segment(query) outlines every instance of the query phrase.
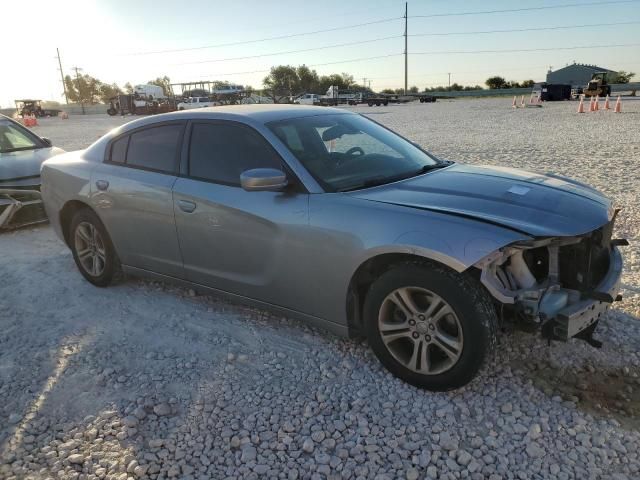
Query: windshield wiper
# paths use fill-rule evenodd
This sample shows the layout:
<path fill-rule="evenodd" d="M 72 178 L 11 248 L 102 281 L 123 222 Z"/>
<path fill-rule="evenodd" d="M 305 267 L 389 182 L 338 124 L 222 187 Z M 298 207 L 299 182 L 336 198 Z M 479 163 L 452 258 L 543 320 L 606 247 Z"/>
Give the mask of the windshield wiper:
<path fill-rule="evenodd" d="M 415 173 L 416 174 L 411 176 L 416 176 L 434 170 L 444 168 L 453 164 L 455 162 L 449 161 L 445 161 L 443 160 L 438 163 L 434 164 L 425 165 L 419 169 L 419 171 Z"/>
<path fill-rule="evenodd" d="M 21 147 L 5 149 L 0 150 L 0 153 L 9 153 L 19 151 L 23 151 L 28 150 L 37 149 L 37 146 L 32 146 L 30 147 Z"/>
<path fill-rule="evenodd" d="M 422 166 L 419 170 L 408 174 L 397 175 L 392 177 L 386 176 L 373 177 L 359 184 L 341 189 L 337 190 L 340 192 L 345 192 L 378 186 L 403 180 L 417 176 L 434 170 L 444 168 L 454 163 L 450 161 L 440 161 L 442 162 Z"/>

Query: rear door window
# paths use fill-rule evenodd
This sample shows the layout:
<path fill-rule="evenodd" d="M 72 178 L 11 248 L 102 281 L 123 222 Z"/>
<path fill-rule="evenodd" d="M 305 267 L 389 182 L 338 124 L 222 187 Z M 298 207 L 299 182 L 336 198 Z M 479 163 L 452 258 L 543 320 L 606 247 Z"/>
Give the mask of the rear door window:
<path fill-rule="evenodd" d="M 178 149 L 183 128 L 183 124 L 172 124 L 148 128 L 132 133 L 130 136 L 128 147 L 126 151 L 126 164 L 132 166 L 147 169 L 155 170 L 167 173 L 175 173 L 177 169 L 178 157 Z"/>

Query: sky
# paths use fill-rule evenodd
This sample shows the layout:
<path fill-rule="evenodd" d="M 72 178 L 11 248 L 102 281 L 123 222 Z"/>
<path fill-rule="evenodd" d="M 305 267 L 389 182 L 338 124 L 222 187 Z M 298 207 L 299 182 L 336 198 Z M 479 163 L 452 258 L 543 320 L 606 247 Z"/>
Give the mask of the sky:
<path fill-rule="evenodd" d="M 14 99 L 26 97 L 64 101 L 56 51 L 59 47 L 64 74 L 71 74 L 74 66 L 104 82 L 136 85 L 166 74 L 174 82 L 221 80 L 259 88 L 270 67 L 277 64 L 308 65 L 320 74 L 348 72 L 361 84 L 364 77 L 374 91 L 404 86 L 404 0 L 326 0 L 311 3 L 300 0 L 167 1 L 161 0 L 32 0 L 3 2 L 0 26 L 6 45 L 10 38 L 11 48 L 3 48 L 0 75 L 0 108 L 12 107 Z M 491 75 L 501 75 L 510 80 L 544 80 L 548 68 L 557 69 L 573 62 L 595 64 L 609 69 L 639 72 L 636 81 L 640 81 L 640 0 L 606 4 L 593 0 L 482 0 L 408 0 L 409 86 L 427 87 L 448 84 L 449 80 L 464 85 L 482 84 Z M 466 13 L 545 7 L 557 8 L 476 14 Z M 530 29 L 529 31 L 481 33 L 489 31 Z"/>

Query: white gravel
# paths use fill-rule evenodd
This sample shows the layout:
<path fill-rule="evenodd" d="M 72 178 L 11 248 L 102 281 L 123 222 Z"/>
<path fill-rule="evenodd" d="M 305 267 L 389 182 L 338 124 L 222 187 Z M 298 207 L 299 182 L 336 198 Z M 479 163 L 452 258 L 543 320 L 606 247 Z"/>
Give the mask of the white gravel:
<path fill-rule="evenodd" d="M 640 227 L 640 101 L 625 101 L 623 113 L 574 114 L 576 103 L 547 104 L 541 109 L 512 110 L 508 98 L 357 109 L 446 158 L 473 163 L 486 163 L 555 171 L 593 184 L 623 205 L 616 234 L 633 242 L 625 251 L 624 302 L 615 306 L 598 332 L 605 345 L 598 351 L 579 341 L 549 345 L 523 333 L 504 333 L 496 355 L 475 382 L 453 393 L 429 393 L 410 387 L 385 372 L 364 343 L 341 339 L 312 329 L 300 323 L 161 284 L 130 280 L 114 288 L 96 289 L 81 278 L 68 251 L 47 227 L 0 234 L 0 479 L 47 479 L 285 478 L 436 479 L 634 479 L 640 476 L 638 407 L 640 326 Z M 46 119 L 35 130 L 65 149 L 81 148 L 123 120 L 104 116 L 72 117 L 68 120 Z"/>

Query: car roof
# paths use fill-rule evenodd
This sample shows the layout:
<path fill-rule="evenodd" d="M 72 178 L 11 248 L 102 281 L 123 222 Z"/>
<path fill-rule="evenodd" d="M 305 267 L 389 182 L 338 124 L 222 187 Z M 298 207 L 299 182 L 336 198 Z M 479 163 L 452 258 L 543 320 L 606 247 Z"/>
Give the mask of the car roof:
<path fill-rule="evenodd" d="M 238 105 L 211 107 L 194 110 L 188 110 L 166 114 L 180 118 L 187 117 L 191 119 L 199 119 L 211 118 L 219 116 L 219 118 L 241 117 L 263 123 L 301 117 L 331 114 L 345 114 L 352 113 L 343 109 L 314 106 L 308 106 L 289 104 L 251 104 L 249 105 Z"/>
<path fill-rule="evenodd" d="M 19 125 L 22 126 L 22 124 L 14 119 L 10 117 L 3 114 L 0 114 L 0 119 L 3 120 L 7 120 L 11 121 L 11 122 Z"/>

